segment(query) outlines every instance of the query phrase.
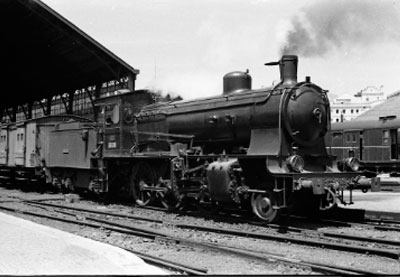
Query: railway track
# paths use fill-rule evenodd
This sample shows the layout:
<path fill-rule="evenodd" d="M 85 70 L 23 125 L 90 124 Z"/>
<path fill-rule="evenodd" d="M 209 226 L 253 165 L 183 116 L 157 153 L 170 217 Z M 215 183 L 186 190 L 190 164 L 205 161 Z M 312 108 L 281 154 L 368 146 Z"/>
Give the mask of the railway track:
<path fill-rule="evenodd" d="M 69 218 L 70 219 L 57 216 L 53 216 L 25 210 L 16 209 L 0 206 L 0 209 L 19 214 L 23 214 L 32 216 L 39 217 L 62 222 L 74 224 L 83 225 L 94 228 L 98 229 L 102 228 L 110 231 L 148 238 L 155 239 L 157 235 L 149 231 L 144 231 L 144 232 L 133 230 L 129 230 L 121 228 L 109 226 L 104 226 L 104 224 L 93 223 Z M 174 270 L 178 272 L 185 273 L 193 275 L 205 275 L 208 271 L 205 269 L 195 268 L 194 266 L 186 265 L 158 257 L 150 255 L 136 251 L 126 248 L 122 248 L 137 255 L 147 262 L 159 266 L 166 268 L 170 270 Z M 69 214 L 74 217 L 77 215 Z M 118 247 L 118 245 L 113 245 Z M 65 212 L 62 214 L 66 214 Z"/>
<path fill-rule="evenodd" d="M 287 218 L 290 220 L 299 220 L 313 223 L 326 224 L 330 226 L 350 227 L 359 226 L 367 226 L 382 231 L 389 231 L 400 232 L 400 221 L 394 220 L 392 218 L 394 213 L 389 213 L 372 212 L 373 216 L 368 217 L 362 222 L 351 222 L 328 219 L 321 219 L 315 220 L 299 216 L 291 216 Z M 183 215 L 187 215 L 230 223 L 245 223 L 253 225 L 266 227 L 279 230 L 279 232 L 306 232 L 307 229 L 293 226 L 286 224 L 266 224 L 262 222 L 231 215 L 230 213 L 223 215 L 209 214 L 194 212 L 189 212 L 177 211 L 178 214 Z M 354 240 L 373 243 L 378 243 L 398 246 L 400 242 L 380 239 L 373 239 L 366 237 L 354 236 L 336 233 L 322 232 L 321 236 L 341 239 Z M 65 198 L 55 196 L 48 198 L 41 198 L 25 201 L 32 204 L 40 202 L 44 205 L 62 208 L 66 206 L 52 204 L 48 203 L 44 204 L 45 201 L 60 200 Z M 302 242 L 307 245 L 312 245 L 335 249 L 340 249 L 342 246 L 320 243 L 312 241 L 310 242 Z M 158 223 L 163 223 L 164 221 L 143 217 L 130 215 L 124 215 L 125 218 L 147 221 Z M 360 247 L 355 247 L 354 251 L 360 253 L 369 253 L 371 250 Z M 99 214 L 122 217 L 121 215 L 97 211 L 95 212 Z M 69 207 L 74 210 L 85 212 L 94 212 L 96 211 Z M 151 210 L 162 211 L 166 211 L 164 208 L 150 207 Z M 396 253 L 383 253 L 385 255 L 396 258 Z M 0 203 L 6 203 L 20 200 L 0 200 Z M 277 237 L 276 240 L 296 242 L 295 241 Z M 379 254 L 381 250 L 372 250 L 373 253 Z M 347 246 L 343 246 L 343 250 L 347 248 Z"/>
<path fill-rule="evenodd" d="M 217 243 L 209 243 L 188 239 L 172 237 L 160 232 L 158 232 L 141 227 L 140 228 L 134 227 L 124 224 L 120 224 L 107 220 L 102 220 L 86 216 L 85 215 L 84 220 L 68 219 L 63 217 L 46 215 L 42 213 L 31 212 L 24 210 L 18 210 L 1 206 L 0 209 L 7 210 L 13 212 L 39 217 L 44 217 L 48 219 L 88 226 L 94 228 L 103 228 L 115 232 L 119 232 L 136 236 L 154 239 L 168 240 L 177 244 L 184 244 L 201 248 L 210 249 L 245 258 L 251 259 L 255 259 L 266 262 L 278 261 L 293 265 L 310 268 L 315 272 L 327 274 L 341 274 L 362 275 L 367 274 L 374 275 L 378 275 L 378 273 L 355 268 L 335 266 L 329 264 L 315 263 L 309 262 L 302 260 L 289 258 L 275 254 L 247 249 L 227 246 L 222 246 Z M 174 262 L 154 257 L 141 253 L 126 249 L 144 258 L 148 262 L 193 275 L 202 275 L 208 272 L 204 269 L 199 269 L 192 266 L 177 264 Z M 70 216 L 76 218 L 77 214 L 61 210 L 52 210 L 61 214 Z M 86 208 L 84 212 L 100 213 L 97 211 L 90 211 Z M 104 215 L 112 215 L 109 213 L 99 212 Z M 76 210 L 75 208 L 66 210 Z M 35 206 L 39 205 L 36 201 Z M 91 220 L 97 223 L 90 222 Z M 46 204 L 41 206 L 47 206 Z"/>
<path fill-rule="evenodd" d="M 127 215 L 88 209 L 84 209 L 80 208 L 35 201 L 24 201 L 28 204 L 45 209 L 50 208 L 55 212 L 72 217 L 77 217 L 76 213 L 70 211 L 79 212 L 119 218 L 164 224 L 171 224 L 179 228 L 192 229 L 229 235 L 261 239 L 265 239 L 292 243 L 296 243 L 329 249 L 335 249 L 343 251 L 348 251 L 378 255 L 395 259 L 399 259 L 399 250 L 389 250 L 367 248 L 329 242 L 321 242 L 316 239 L 304 238 L 294 238 L 290 236 L 264 234 L 256 234 L 253 232 L 243 232 L 218 228 L 207 228 L 203 226 L 197 226 L 185 224 L 175 224 L 171 222 L 131 215 Z M 129 234 L 153 239 L 160 238 L 173 241 L 180 244 L 194 244 L 198 247 L 212 248 L 216 250 L 221 246 L 208 244 L 205 246 L 198 242 L 191 240 L 179 239 L 167 236 L 164 234 L 147 228 L 139 227 L 133 227 L 130 225 L 122 224 L 107 220 L 96 218 L 86 215 L 81 215 L 85 219 L 85 223 L 82 220 L 74 223 L 79 224 L 87 224 L 88 222 L 95 222 L 104 228 L 114 232 L 125 232 L 129 229 Z M 363 238 L 351 236 L 347 236 L 343 234 L 334 234 L 325 232 L 322 236 L 352 240 L 363 241 Z M 221 251 L 230 252 L 234 252 L 238 255 L 243 255 L 250 257 L 249 249 L 234 249 L 225 245 Z M 376 240 L 365 238 L 367 242 L 379 243 L 394 246 L 399 246 L 398 242 L 386 240 Z M 336 267 L 330 272 L 336 274 L 342 274 L 345 270 L 348 274 L 351 271 L 349 267 L 344 268 Z M 310 230 L 290 227 L 286 231 L 292 233 L 299 233 L 310 232 Z M 375 274 L 375 272 L 370 272 L 352 268 L 354 274 L 358 270 L 359 274 Z M 284 257 L 277 258 L 276 255 L 269 253 L 271 259 L 275 259 L 284 262 L 286 258 Z M 324 267 L 325 273 L 330 270 L 326 268 L 332 268 L 333 265 L 319 264 L 320 268 Z M 265 259 L 266 253 L 252 253 L 253 256 L 261 255 Z M 89 223 L 94 228 L 101 228 L 93 223 Z M 300 264 L 304 265 L 308 263 L 301 260 Z M 272 229 L 279 228 L 276 226 L 272 226 Z M 240 254 L 236 251 L 243 251 Z M 57 218 L 56 220 L 64 220 Z"/>
<path fill-rule="evenodd" d="M 167 220 L 163 220 L 142 216 L 117 212 L 110 212 L 74 207 L 71 203 L 67 206 L 46 202 L 51 201 L 65 200 L 63 196 L 55 196 L 53 197 L 41 197 L 24 199 L 12 198 L 14 199 L 0 198 L 0 205 L 23 201 L 31 206 L 52 208 L 55 214 L 62 214 L 67 217 L 48 218 L 54 220 L 68 222 L 72 218 L 80 217 L 80 212 L 84 213 L 95 214 L 119 219 L 125 221 L 139 221 L 160 224 L 168 224 L 177 228 L 192 230 L 198 229 L 199 232 L 224 234 L 228 235 L 231 230 L 224 228 L 222 231 L 217 228 L 200 230 L 195 224 L 178 224 Z M 352 250 L 345 250 L 346 244 L 342 250 L 334 242 L 331 246 L 329 243 L 321 244 L 313 244 L 316 242 L 302 242 L 290 239 L 288 240 L 286 236 L 265 238 L 269 240 L 285 242 L 289 244 L 310 245 L 316 247 L 327 249 L 339 249 L 339 251 L 352 251 L 356 253 L 365 253 L 372 255 L 388 257 L 392 259 L 399 259 L 398 246 L 398 242 L 381 239 L 373 239 L 366 237 L 354 236 L 329 232 L 319 232 L 319 236 L 332 239 L 367 242 L 373 244 L 385 244 L 387 248 L 393 248 L 388 251 L 375 251 L 370 248 L 356 247 Z M 184 216 L 191 216 L 234 224 L 244 224 L 257 227 L 262 228 L 262 235 L 265 235 L 264 230 L 275 230 L 286 235 L 291 236 L 298 234 L 302 236 L 306 233 L 313 233 L 308 229 L 290 225 L 279 225 L 271 224 L 267 225 L 261 222 L 245 218 L 240 215 L 228 216 L 228 214 L 207 214 L 196 212 L 178 212 L 176 214 Z M 126 225 L 98 218 L 91 219 L 92 216 L 82 216 L 86 224 L 82 224 L 82 220 L 77 220 L 76 224 L 85 225 L 89 226 L 94 223 L 91 228 L 101 228 L 134 236 L 140 236 L 144 238 L 155 240 L 169 240 L 157 233 L 153 234 L 151 229 L 143 230 L 142 227 L 135 230 L 131 225 L 128 229 Z M 328 224 L 332 226 L 346 227 L 357 226 L 355 225 L 362 226 L 384 227 L 388 224 L 397 224 L 396 220 L 379 217 L 380 218 L 373 218 L 368 222 L 345 222 L 337 220 L 320 220 L 320 224 Z M 317 272 L 327 274 L 342 274 L 346 272 L 349 274 L 375 274 L 381 273 L 349 267 L 338 266 L 337 268 L 331 264 L 317 264 L 315 266 L 325 267 L 326 271 L 314 269 Z M 264 255 L 270 255 L 270 260 L 283 261 L 290 258 L 272 253 L 267 253 L 264 251 L 249 250 L 244 248 L 239 249 L 226 245 L 220 251 L 228 253 L 237 251 L 247 253 L 247 258 L 252 259 L 249 254 L 256 255 L 261 255 L 258 260 L 266 259 Z M 201 247 L 193 241 L 178 241 L 173 238 L 169 239 L 176 244 L 192 244 L 199 248 Z M 259 234 L 252 232 L 245 232 L 239 236 L 256 239 Z M 144 209 L 136 207 L 135 210 L 153 210 L 162 213 L 170 214 L 165 209 L 157 208 Z M 299 266 L 313 263 L 301 259 Z M 196 274 L 203 275 L 205 271 L 200 269 Z M 25 214 L 33 216 L 40 217 L 40 215 L 29 214 L 29 209 Z M 209 245 L 204 248 L 213 249 L 214 245 Z M 132 213 L 132 207 L 129 208 L 129 213 Z M 238 233 L 230 235 L 238 237 Z M 181 270 L 176 269 L 177 272 L 185 272 Z M 329 269 L 336 268 L 329 273 Z"/>
<path fill-rule="evenodd" d="M 400 232 L 400 213 L 376 211 L 349 210 L 340 208 L 338 212 L 333 215 L 330 215 L 326 218 L 310 219 L 311 218 L 295 215 L 287 215 L 287 222 L 297 220 L 318 224 L 326 224 L 330 226 L 346 227 L 357 226 L 367 226 L 369 225 L 378 230 L 385 231 L 396 231 Z M 226 213 L 222 212 L 218 215 L 205 212 L 181 211 L 178 210 L 173 213 L 215 220 L 230 223 L 245 223 L 262 226 L 266 226 L 273 228 L 293 229 L 292 223 L 289 227 L 289 223 L 277 224 L 266 224 L 258 220 L 247 219 L 246 217 L 241 214 L 234 217 L 230 212 Z M 12 199 L 0 200 L 0 203 L 4 203 L 24 200 L 29 201 L 35 201 L 44 202 L 49 201 L 64 200 L 66 196 L 53 195 L 55 196 L 45 198 L 41 197 L 24 199 Z M 150 206 L 139 209 L 144 209 L 167 212 L 167 210 L 163 207 L 157 207 Z M 360 216 L 362 214 L 362 219 Z"/>
<path fill-rule="evenodd" d="M 221 212 L 218 214 L 195 211 L 173 211 L 180 215 L 186 215 L 229 223 L 245 223 L 260 226 L 266 226 L 270 228 L 280 229 L 286 231 L 292 231 L 302 228 L 295 227 L 298 225 L 310 224 L 315 226 L 322 225 L 342 227 L 362 227 L 371 228 L 382 231 L 389 231 L 400 232 L 400 220 L 395 220 L 400 217 L 400 213 L 373 211 L 362 211 L 363 218 L 360 217 L 361 211 L 356 210 L 357 215 L 355 220 L 354 215 L 349 216 L 345 214 L 341 216 L 340 214 L 344 209 L 340 209 L 337 216 L 331 217 L 312 218 L 296 215 L 284 215 L 281 217 L 285 218 L 284 222 L 277 224 L 268 223 L 268 224 L 258 220 L 247 219 L 245 215 L 240 214 L 235 216 L 230 213 L 225 213 Z M 168 211 L 164 208 L 154 207 L 146 207 L 145 209 L 160 211 Z M 299 222 L 293 225 L 293 221 Z"/>
<path fill-rule="evenodd" d="M 42 206 L 71 210 L 90 213 L 129 219 L 138 220 L 156 223 L 163 223 L 173 225 L 180 228 L 205 231 L 258 239 L 279 241 L 283 242 L 294 243 L 311 246 L 357 253 L 371 254 L 396 259 L 400 258 L 400 249 L 396 248 L 400 246 L 400 241 L 366 237 L 357 235 L 352 235 L 330 232 L 324 232 L 312 231 L 308 229 L 288 226 L 274 225 L 265 226 L 271 229 L 276 229 L 282 233 L 282 229 L 287 235 L 246 232 L 230 229 L 215 228 L 185 224 L 176 224 L 172 222 L 165 221 L 138 216 L 119 214 L 108 212 L 66 206 L 29 200 L 25 202 L 31 205 Z M 331 241 L 321 240 L 321 238 L 333 238 L 343 240 L 347 240 L 347 242 L 366 242 L 374 244 L 374 248 L 363 246 L 356 246 L 336 241 Z M 90 217 L 88 219 L 102 223 L 108 224 L 110 222 Z M 239 220 L 241 222 L 261 225 L 251 221 Z M 288 236 L 288 233 L 293 234 L 301 234 L 301 237 Z M 73 216 L 73 214 L 58 210 L 58 212 Z M 145 230 L 151 234 L 151 230 Z M 376 248 L 378 244 L 381 248 Z M 122 225 L 123 228 L 127 226 Z"/>

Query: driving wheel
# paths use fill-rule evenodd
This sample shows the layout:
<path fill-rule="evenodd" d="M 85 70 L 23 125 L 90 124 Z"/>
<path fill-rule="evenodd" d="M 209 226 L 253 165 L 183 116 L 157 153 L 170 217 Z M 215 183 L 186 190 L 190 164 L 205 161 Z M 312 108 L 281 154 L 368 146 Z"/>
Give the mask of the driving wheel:
<path fill-rule="evenodd" d="M 130 178 L 130 193 L 138 206 L 145 206 L 151 203 L 154 198 L 154 194 L 151 188 L 156 186 L 157 178 L 155 170 L 150 164 L 145 162 L 139 162 L 133 166 L 132 171 Z"/>

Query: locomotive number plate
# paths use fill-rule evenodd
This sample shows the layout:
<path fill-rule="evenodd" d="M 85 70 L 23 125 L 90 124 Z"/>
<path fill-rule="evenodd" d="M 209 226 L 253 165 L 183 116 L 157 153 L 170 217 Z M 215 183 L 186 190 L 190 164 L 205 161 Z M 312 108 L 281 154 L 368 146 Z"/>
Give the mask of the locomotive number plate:
<path fill-rule="evenodd" d="M 108 148 L 116 148 L 117 147 L 116 142 L 109 142 L 108 144 Z"/>

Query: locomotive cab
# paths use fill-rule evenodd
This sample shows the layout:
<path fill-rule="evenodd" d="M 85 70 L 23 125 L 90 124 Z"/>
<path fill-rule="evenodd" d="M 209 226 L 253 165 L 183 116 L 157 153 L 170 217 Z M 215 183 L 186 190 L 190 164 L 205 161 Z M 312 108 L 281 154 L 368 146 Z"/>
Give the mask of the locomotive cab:
<path fill-rule="evenodd" d="M 103 132 L 98 140 L 103 142 L 103 157 L 130 156 L 132 147 L 135 143 L 135 138 L 133 135 L 133 130 L 135 127 L 135 115 L 143 106 L 151 104 L 155 101 L 147 90 L 138 90 L 136 91 L 128 92 L 105 97 L 97 99 L 95 103 L 97 120 L 99 124 L 103 126 Z"/>

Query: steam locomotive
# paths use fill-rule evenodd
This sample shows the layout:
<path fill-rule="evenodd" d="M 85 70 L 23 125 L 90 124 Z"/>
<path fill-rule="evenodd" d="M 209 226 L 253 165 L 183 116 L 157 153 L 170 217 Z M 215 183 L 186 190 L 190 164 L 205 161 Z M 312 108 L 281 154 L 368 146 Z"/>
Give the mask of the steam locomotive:
<path fill-rule="evenodd" d="M 346 204 L 343 191 L 372 185 L 360 182 L 357 159 L 348 158 L 340 170 L 336 165 L 335 158 L 327 152 L 324 139 L 330 128 L 330 109 L 326 91 L 311 82 L 308 76 L 304 82 L 297 82 L 297 56 L 285 55 L 277 62 L 266 63 L 267 66 L 279 65 L 281 79 L 279 83 L 271 87 L 253 90 L 251 86 L 252 79 L 248 72 L 232 72 L 224 75 L 222 95 L 202 99 L 165 102 L 156 102 L 149 91 L 141 90 L 96 99 L 96 122 L 69 115 L 36 119 L 2 126 L 0 136 L 0 177 L 7 182 L 12 179 L 24 182 L 45 181 L 59 187 L 90 190 L 128 196 L 138 205 L 144 206 L 159 203 L 169 208 L 180 208 L 191 202 L 199 206 L 252 211 L 258 217 L 268 223 L 277 220 L 281 212 L 296 205 L 310 206 L 312 212 L 335 208 L 338 200 Z"/>

